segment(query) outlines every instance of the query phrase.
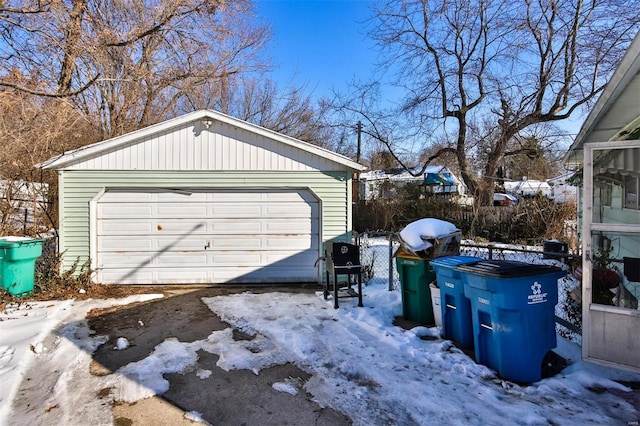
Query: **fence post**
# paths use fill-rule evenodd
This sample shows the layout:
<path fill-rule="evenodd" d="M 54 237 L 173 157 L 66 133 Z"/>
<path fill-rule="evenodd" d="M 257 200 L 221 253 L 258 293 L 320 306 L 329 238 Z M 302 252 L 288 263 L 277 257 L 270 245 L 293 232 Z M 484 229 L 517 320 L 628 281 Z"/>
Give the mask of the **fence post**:
<path fill-rule="evenodd" d="M 388 290 L 391 291 L 393 290 L 393 280 L 394 276 L 393 271 L 394 266 L 393 263 L 393 233 L 388 234 L 389 242 L 389 279 Z"/>
<path fill-rule="evenodd" d="M 488 260 L 493 260 L 493 251 L 494 247 L 493 244 L 488 244 Z"/>

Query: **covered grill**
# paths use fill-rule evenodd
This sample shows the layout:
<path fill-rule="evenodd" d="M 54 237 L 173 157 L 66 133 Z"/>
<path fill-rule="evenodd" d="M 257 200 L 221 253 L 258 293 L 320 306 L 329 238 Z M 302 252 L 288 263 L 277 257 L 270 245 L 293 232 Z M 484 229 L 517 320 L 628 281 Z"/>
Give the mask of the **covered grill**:
<path fill-rule="evenodd" d="M 360 261 L 360 257 L 359 246 L 345 242 L 329 240 L 325 244 L 326 282 L 324 292 L 324 298 L 327 299 L 331 291 L 333 291 L 334 301 L 334 308 L 338 308 L 338 297 L 358 297 L 358 306 L 363 307 L 362 296 L 362 281 L 361 277 L 362 267 Z M 342 286 L 338 281 L 338 275 L 347 275 L 346 283 Z M 356 276 L 357 280 L 357 293 L 352 287 L 352 276 Z M 339 289 L 346 286 L 346 291 L 339 296 Z M 329 279 L 333 276 L 333 280 Z"/>

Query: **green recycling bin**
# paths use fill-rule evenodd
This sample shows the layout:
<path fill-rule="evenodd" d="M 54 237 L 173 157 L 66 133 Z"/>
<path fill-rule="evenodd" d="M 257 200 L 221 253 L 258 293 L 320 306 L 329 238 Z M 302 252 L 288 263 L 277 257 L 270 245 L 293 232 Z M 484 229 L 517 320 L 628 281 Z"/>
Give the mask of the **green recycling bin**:
<path fill-rule="evenodd" d="M 396 255 L 396 264 L 400 279 L 401 287 L 403 315 L 404 319 L 417 322 L 424 325 L 431 326 L 435 325 L 434 315 L 430 289 L 429 284 L 435 280 L 436 274 L 429 261 L 422 258 L 401 252 Z"/>
<path fill-rule="evenodd" d="M 0 286 L 13 295 L 24 296 L 29 295 L 33 290 L 34 286 L 35 264 L 36 259 L 41 256 L 44 239 L 36 239 L 24 237 L 4 237 L 0 239 Z"/>

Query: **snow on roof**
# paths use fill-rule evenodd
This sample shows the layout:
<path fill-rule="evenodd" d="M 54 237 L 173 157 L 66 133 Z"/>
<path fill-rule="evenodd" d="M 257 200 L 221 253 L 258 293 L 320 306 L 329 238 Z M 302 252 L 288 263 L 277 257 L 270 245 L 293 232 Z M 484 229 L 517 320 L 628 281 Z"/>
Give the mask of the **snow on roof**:
<path fill-rule="evenodd" d="M 360 174 L 359 176 L 360 180 L 388 180 L 401 181 L 406 180 L 422 182 L 426 173 L 434 173 L 436 174 L 444 172 L 450 173 L 449 169 L 446 166 L 430 165 L 420 174 L 416 176 L 412 175 L 410 172 L 403 168 L 399 168 L 379 170 L 371 170 Z M 421 168 L 412 168 L 411 170 L 414 174 L 421 170 Z"/>

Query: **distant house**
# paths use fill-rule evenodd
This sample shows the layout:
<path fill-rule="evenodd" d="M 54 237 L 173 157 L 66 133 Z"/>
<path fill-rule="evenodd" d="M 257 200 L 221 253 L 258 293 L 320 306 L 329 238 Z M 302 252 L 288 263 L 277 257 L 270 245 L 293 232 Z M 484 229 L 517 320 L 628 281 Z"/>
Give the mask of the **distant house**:
<path fill-rule="evenodd" d="M 414 176 L 410 172 L 403 168 L 399 168 L 383 170 L 374 170 L 359 174 L 359 200 L 390 199 L 396 196 L 398 188 L 406 185 L 412 183 L 425 187 L 425 190 L 437 194 L 457 194 L 462 195 L 466 194 L 466 187 L 462 181 L 446 166 L 428 166 L 421 174 Z M 419 171 L 419 167 L 411 170 L 415 173 Z"/>
<path fill-rule="evenodd" d="M 640 206 L 638 195 L 640 184 L 640 66 L 640 35 L 638 33 L 585 122 L 563 161 L 566 167 L 574 168 L 579 187 L 578 196 L 578 212 L 582 257 L 582 355 L 585 360 L 640 372 L 640 339 L 637 334 L 640 326 Z"/>
<path fill-rule="evenodd" d="M 516 196 L 519 198 L 534 197 L 541 195 L 551 198 L 552 194 L 551 186 L 546 181 L 530 180 L 525 177 L 520 181 L 508 181 L 504 183 L 505 192 Z"/>
<path fill-rule="evenodd" d="M 575 173 L 569 172 L 547 180 L 547 182 L 551 189 L 551 194 L 550 198 L 559 204 L 572 202 L 575 203 L 577 199 L 577 192 L 578 188 L 572 184 L 569 180 Z"/>
<path fill-rule="evenodd" d="M 518 199 L 514 195 L 505 193 L 493 193 L 493 205 L 497 207 L 508 206 L 512 206 L 518 203 Z"/>

